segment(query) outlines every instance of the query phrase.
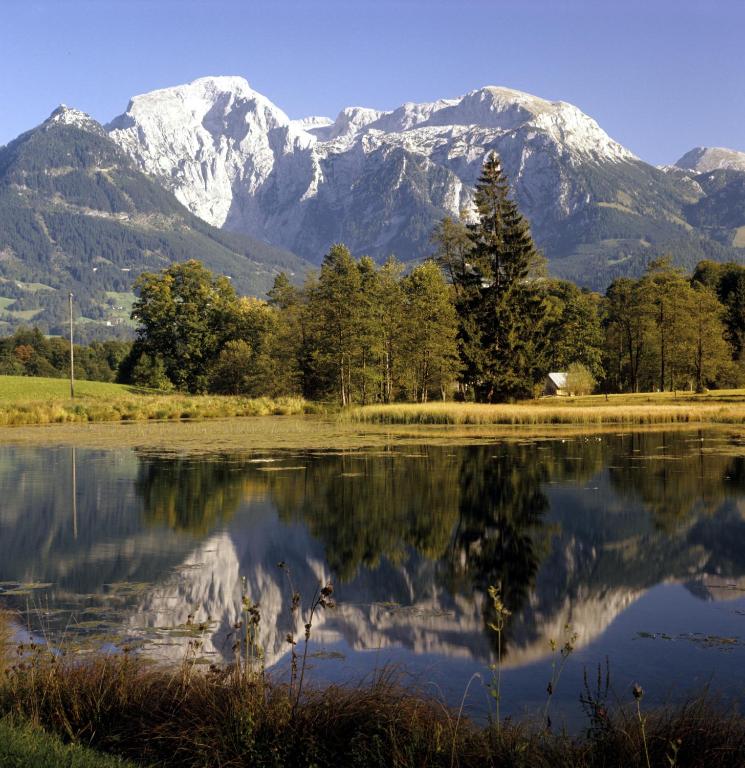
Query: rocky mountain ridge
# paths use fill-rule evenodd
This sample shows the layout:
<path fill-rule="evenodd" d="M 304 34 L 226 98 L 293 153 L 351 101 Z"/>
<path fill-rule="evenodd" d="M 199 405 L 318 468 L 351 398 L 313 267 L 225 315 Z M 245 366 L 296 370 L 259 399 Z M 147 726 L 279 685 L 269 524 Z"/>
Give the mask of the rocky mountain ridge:
<path fill-rule="evenodd" d="M 294 120 L 240 77 L 209 77 L 134 97 L 125 112 L 106 127 L 113 139 L 147 172 L 159 179 L 194 213 L 215 226 L 251 234 L 318 263 L 332 242 L 343 241 L 358 255 L 365 253 L 381 259 L 393 253 L 403 260 L 418 260 L 432 253 L 429 238 L 434 223 L 444 215 L 470 209 L 474 185 L 486 153 L 497 150 L 514 187 L 516 198 L 554 272 L 600 288 L 616 275 L 639 272 L 650 259 L 670 249 L 686 267 L 703 258 L 740 258 L 732 228 L 701 230 L 687 220 L 687 207 L 699 203 L 707 193 L 696 181 L 697 167 L 671 174 L 651 166 L 607 135 L 597 122 L 567 102 L 552 102 L 512 89 L 490 86 L 472 91 L 461 97 L 419 104 L 409 102 L 390 112 L 360 107 L 344 108 L 334 120 L 320 116 Z"/>
<path fill-rule="evenodd" d="M 0 149 L 0 278 L 5 280 L 0 297 L 22 299 L 3 319 L 12 324 L 52 295 L 23 296 L 19 283 L 37 283 L 58 288 L 67 269 L 95 275 L 93 290 L 126 291 L 124 269 L 141 269 L 146 263 L 111 264 L 108 255 L 96 266 L 104 242 L 166 232 L 167 246 L 145 247 L 154 265 L 201 254 L 210 267 L 235 278 L 240 291 L 263 295 L 278 269 L 301 273 L 308 261 L 318 264 L 333 242 L 345 242 L 356 256 L 367 254 L 381 260 L 392 254 L 407 262 L 432 255 L 431 231 L 440 217 L 472 211 L 473 188 L 486 154 L 498 151 L 521 208 L 554 274 L 603 291 L 614 277 L 639 274 L 650 260 L 670 251 L 679 265 L 690 270 L 703 257 L 720 261 L 745 259 L 745 153 L 715 148 L 694 149 L 672 166 L 653 168 L 613 139 L 591 118 L 567 102 L 552 102 L 512 89 L 488 86 L 455 98 L 403 105 L 391 111 L 346 107 L 333 119 L 321 116 L 293 119 L 241 77 L 211 77 L 134 97 L 125 112 L 104 127 L 82 112 L 62 106 L 41 126 Z M 50 236 L 46 218 L 55 213 L 83 223 L 81 236 Z M 191 245 L 184 244 L 184 228 L 203 231 Z M 22 146 L 27 168 L 18 176 L 17 151 Z M 131 184 L 148 199 L 132 204 Z M 91 236 L 93 221 L 108 234 Z M 110 272 L 107 286 L 97 285 Z"/>
<path fill-rule="evenodd" d="M 745 152 L 725 148 L 713 147 L 697 147 L 685 154 L 675 163 L 675 167 L 685 170 L 691 170 L 697 173 L 705 173 L 716 170 L 732 170 L 745 172 Z"/>

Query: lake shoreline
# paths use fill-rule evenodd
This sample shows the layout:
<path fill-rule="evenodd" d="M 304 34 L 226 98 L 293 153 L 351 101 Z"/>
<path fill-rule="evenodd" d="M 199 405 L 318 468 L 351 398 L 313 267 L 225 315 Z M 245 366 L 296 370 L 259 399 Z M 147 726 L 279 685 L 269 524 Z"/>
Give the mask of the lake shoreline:
<path fill-rule="evenodd" d="M 577 438 L 605 435 L 668 431 L 693 431 L 738 436 L 744 431 L 737 424 L 704 422 L 670 422 L 635 424 L 568 424 L 556 423 L 534 424 L 393 424 L 370 422 L 356 422 L 335 417 L 314 415 L 266 416 L 131 422 L 68 423 L 45 425 L 0 426 L 0 445 L 71 446 L 103 449 L 129 448 L 151 452 L 195 454 L 228 453 L 280 450 L 351 450 L 398 445 L 463 445 L 515 440 L 547 440 Z"/>
<path fill-rule="evenodd" d="M 434 694 L 402 688 L 393 670 L 381 670 L 369 683 L 358 686 L 301 687 L 303 682 L 277 683 L 238 657 L 234 664 L 204 671 L 197 666 L 198 649 L 175 670 L 147 663 L 128 654 L 100 655 L 80 661 L 57 657 L 41 648 L 31 648 L 7 671 L 0 686 L 0 719 L 14 755 L 38 758 L 40 748 L 61 758 L 77 747 L 63 747 L 59 740 L 87 746 L 84 766 L 112 766 L 117 757 L 143 765 L 186 766 L 257 764 L 279 766 L 431 766 L 437 768 L 497 765 L 563 766 L 579 768 L 658 765 L 739 767 L 745 743 L 745 719 L 740 713 L 714 705 L 705 695 L 694 697 L 682 706 L 662 708 L 647 707 L 640 687 L 612 697 L 588 687 L 583 702 L 588 724 L 579 736 L 568 733 L 558 724 L 553 728 L 546 712 L 521 720 L 491 718 L 487 724 L 476 724 L 461 708 L 449 707 Z"/>

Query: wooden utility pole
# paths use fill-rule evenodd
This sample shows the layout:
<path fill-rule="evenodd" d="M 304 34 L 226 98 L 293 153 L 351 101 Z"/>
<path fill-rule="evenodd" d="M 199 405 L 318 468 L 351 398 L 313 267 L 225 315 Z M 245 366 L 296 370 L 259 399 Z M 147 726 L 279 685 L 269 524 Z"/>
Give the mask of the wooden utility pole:
<path fill-rule="evenodd" d="M 73 293 L 69 292 L 69 310 L 70 332 L 70 389 L 71 399 L 75 397 L 74 388 L 74 359 L 73 336 Z"/>

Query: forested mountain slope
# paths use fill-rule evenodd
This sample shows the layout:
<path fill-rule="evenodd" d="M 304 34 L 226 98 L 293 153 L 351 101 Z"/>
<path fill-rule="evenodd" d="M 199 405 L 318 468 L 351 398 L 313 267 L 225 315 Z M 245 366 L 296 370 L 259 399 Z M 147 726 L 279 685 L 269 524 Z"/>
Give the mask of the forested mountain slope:
<path fill-rule="evenodd" d="M 292 254 L 244 235 L 219 231 L 188 211 L 172 194 L 141 171 L 96 122 L 84 114 L 62 106 L 42 125 L 22 135 L 0 151 L 0 329 L 32 321 L 51 333 L 58 332 L 65 317 L 68 292 L 74 292 L 76 311 L 91 321 L 80 330 L 90 334 L 97 325 L 108 336 L 127 323 L 129 296 L 134 279 L 144 270 L 158 270 L 172 262 L 197 257 L 216 272 L 230 276 L 241 293 L 263 294 L 270 286 L 277 271 L 302 272 L 306 265 Z"/>

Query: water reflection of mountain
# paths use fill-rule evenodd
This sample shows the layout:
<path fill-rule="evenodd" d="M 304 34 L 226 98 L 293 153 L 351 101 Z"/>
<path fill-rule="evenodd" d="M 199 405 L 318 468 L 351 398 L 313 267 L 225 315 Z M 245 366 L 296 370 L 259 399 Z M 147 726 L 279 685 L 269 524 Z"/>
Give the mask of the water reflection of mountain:
<path fill-rule="evenodd" d="M 230 655 L 229 633 L 240 607 L 240 575 L 247 577 L 250 595 L 261 602 L 263 637 L 270 663 L 285 652 L 284 637 L 290 626 L 288 591 L 276 562 L 286 561 L 305 596 L 329 577 L 336 583 L 340 607 L 320 620 L 315 637 L 330 643 L 342 639 L 356 650 L 400 645 L 419 653 L 429 652 L 488 660 L 492 642 L 485 630 L 485 586 L 499 582 L 513 615 L 507 631 L 506 664 L 518 665 L 547 655 L 549 637 L 559 637 L 566 622 L 572 625 L 582 645 L 597 637 L 620 612 L 651 586 L 667 580 L 684 580 L 695 594 L 712 595 L 712 576 L 730 582 L 745 575 L 745 526 L 737 504 L 745 488 L 742 460 L 703 450 L 698 435 L 649 433 L 645 435 L 451 448 L 433 447 L 375 453 L 287 457 L 272 464 L 226 456 L 221 471 L 231 484 L 236 515 L 208 537 L 184 560 L 176 578 L 147 596 L 134 623 L 154 627 L 180 624 L 195 610 L 218 623 L 206 649 L 220 655 Z M 151 516 L 153 500 L 183 490 L 184 474 L 164 465 L 163 474 L 151 462 L 138 487 Z M 206 529 L 194 508 L 196 532 Z M 204 497 L 205 511 L 220 507 Z M 214 490 L 224 500 L 226 491 L 217 483 Z"/>

